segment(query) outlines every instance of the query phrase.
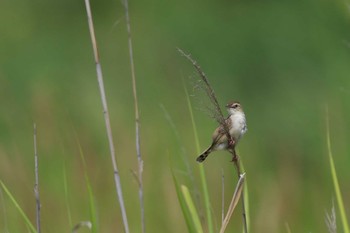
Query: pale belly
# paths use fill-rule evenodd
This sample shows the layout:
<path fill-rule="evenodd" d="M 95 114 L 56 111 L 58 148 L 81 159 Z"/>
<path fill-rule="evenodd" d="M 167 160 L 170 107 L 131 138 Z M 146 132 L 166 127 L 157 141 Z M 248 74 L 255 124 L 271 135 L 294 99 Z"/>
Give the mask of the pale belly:
<path fill-rule="evenodd" d="M 223 150 L 227 149 L 228 145 L 228 143 L 226 142 L 219 144 L 215 147 L 215 150 Z"/>
<path fill-rule="evenodd" d="M 230 134 L 235 141 L 235 143 L 239 143 L 238 142 L 242 136 L 247 131 L 247 127 L 245 118 L 244 114 L 234 114 L 236 115 L 231 115 L 230 118 L 232 122 L 231 125 L 232 126 L 229 131 Z M 229 142 L 225 141 L 221 143 L 220 143 L 215 146 L 214 150 L 223 150 L 227 149 L 228 145 L 228 143 Z"/>
<path fill-rule="evenodd" d="M 232 121 L 232 126 L 230 130 L 230 135 L 238 142 L 242 136 L 247 130 L 246 122 L 244 114 L 235 114 L 235 115 L 230 117 Z"/>

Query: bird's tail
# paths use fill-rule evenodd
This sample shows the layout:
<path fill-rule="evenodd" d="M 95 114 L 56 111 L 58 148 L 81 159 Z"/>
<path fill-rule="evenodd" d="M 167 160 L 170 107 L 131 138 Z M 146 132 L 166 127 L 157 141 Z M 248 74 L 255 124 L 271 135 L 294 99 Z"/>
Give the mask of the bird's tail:
<path fill-rule="evenodd" d="M 200 163 L 204 161 L 211 152 L 212 150 L 212 146 L 209 147 L 209 148 L 205 150 L 202 154 L 197 157 L 196 161 Z"/>

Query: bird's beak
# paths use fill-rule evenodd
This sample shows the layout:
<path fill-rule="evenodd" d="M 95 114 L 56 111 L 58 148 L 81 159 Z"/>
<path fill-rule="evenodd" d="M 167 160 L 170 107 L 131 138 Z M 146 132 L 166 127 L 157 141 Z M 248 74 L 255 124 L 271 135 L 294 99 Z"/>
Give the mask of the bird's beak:
<path fill-rule="evenodd" d="M 230 108 L 230 104 L 226 104 L 226 108 Z"/>

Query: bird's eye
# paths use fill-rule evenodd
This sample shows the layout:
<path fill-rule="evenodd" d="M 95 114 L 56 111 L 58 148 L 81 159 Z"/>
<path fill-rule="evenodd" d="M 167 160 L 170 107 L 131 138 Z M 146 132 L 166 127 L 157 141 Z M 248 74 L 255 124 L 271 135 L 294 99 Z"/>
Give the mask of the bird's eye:
<path fill-rule="evenodd" d="M 238 106 L 239 105 L 235 104 L 234 103 L 233 108 L 237 108 Z"/>

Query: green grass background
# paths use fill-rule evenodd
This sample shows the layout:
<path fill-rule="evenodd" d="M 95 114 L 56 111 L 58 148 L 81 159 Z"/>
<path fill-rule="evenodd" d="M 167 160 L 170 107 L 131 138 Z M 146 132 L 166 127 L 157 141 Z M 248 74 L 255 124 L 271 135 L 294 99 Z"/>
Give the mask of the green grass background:
<path fill-rule="evenodd" d="M 350 124 L 350 12 L 345 1 L 308 0 L 226 1 L 167 1 L 130 1 L 130 11 L 141 122 L 141 147 L 144 163 L 144 175 L 146 227 L 147 232 L 185 232 L 187 228 L 177 197 L 171 172 L 172 165 L 179 183 L 187 185 L 194 199 L 200 186 L 196 147 L 182 78 L 192 93 L 190 77 L 194 75 L 194 70 L 186 59 L 177 52 L 176 46 L 191 53 L 206 73 L 222 105 L 233 99 L 240 100 L 247 116 L 249 130 L 239 145 L 239 154 L 244 162 L 249 189 L 251 232 L 286 232 L 287 222 L 292 232 L 328 232 L 324 220 L 325 210 L 329 210 L 335 197 L 327 154 L 326 135 L 326 103 L 329 107 L 330 129 L 334 160 L 344 200 L 345 211 L 350 214 L 349 151 Z M 11 192 L 30 219 L 35 223 L 33 122 L 37 123 L 40 187 L 43 232 L 69 232 L 70 225 L 90 218 L 89 196 L 84 177 L 87 171 L 95 198 L 98 232 L 122 232 L 122 224 L 114 183 L 85 10 L 84 1 L 3 0 L 0 7 L 0 178 Z M 121 1 L 91 1 L 100 54 L 125 202 L 131 231 L 140 232 L 138 185 L 129 169 L 138 170 L 135 148 L 134 111 L 124 12 Z M 221 171 L 225 172 L 226 207 L 234 190 L 236 176 L 228 153 L 218 151 L 207 159 L 205 166 L 216 229 L 221 225 Z M 25 232 L 27 228 L 22 218 L 7 196 L 3 193 L 0 203 L 0 231 Z M 193 100 L 195 118 L 202 150 L 210 143 L 210 135 L 217 124 L 197 108 Z M 241 215 L 236 211 L 229 226 L 231 232 L 241 231 Z M 167 120 L 161 105 L 166 109 L 176 127 L 176 134 Z M 67 193 L 71 219 L 69 219 L 65 194 L 65 174 L 67 178 Z M 76 137 L 80 141 L 86 164 L 84 169 Z M 199 193 L 198 210 L 203 209 L 203 196 Z M 193 184 L 189 169 L 193 172 Z"/>

